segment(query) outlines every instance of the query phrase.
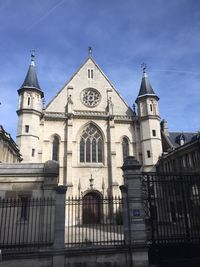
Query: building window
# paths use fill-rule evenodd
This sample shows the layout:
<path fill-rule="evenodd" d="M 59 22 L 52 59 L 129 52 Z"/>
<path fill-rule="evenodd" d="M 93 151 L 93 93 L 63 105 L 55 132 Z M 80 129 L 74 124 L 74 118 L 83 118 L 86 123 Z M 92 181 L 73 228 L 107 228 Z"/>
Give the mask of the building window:
<path fill-rule="evenodd" d="M 84 162 L 85 156 L 85 142 L 83 138 L 81 138 L 80 145 L 80 162 Z"/>
<path fill-rule="evenodd" d="M 94 70 L 92 69 L 88 69 L 88 77 L 89 79 L 93 79 L 94 75 Z"/>
<path fill-rule="evenodd" d="M 29 96 L 27 101 L 28 107 L 30 104 L 31 98 Z"/>
<path fill-rule="evenodd" d="M 103 162 L 103 142 L 100 138 L 98 141 L 98 158 L 99 162 Z"/>
<path fill-rule="evenodd" d="M 97 90 L 93 88 L 88 88 L 84 89 L 81 93 L 81 100 L 83 104 L 89 107 L 93 107 L 97 106 L 100 102 L 101 100 L 101 96 L 98 90 Z"/>
<path fill-rule="evenodd" d="M 152 130 L 152 134 L 155 138 L 156 134 L 156 130 Z"/>
<path fill-rule="evenodd" d="M 58 161 L 59 157 L 59 140 L 57 136 L 54 136 L 53 142 L 52 145 L 52 160 Z"/>
<path fill-rule="evenodd" d="M 123 158 L 123 162 L 128 155 L 129 157 L 129 143 L 127 138 L 125 137 L 124 137 L 122 142 L 122 146 Z"/>
<path fill-rule="evenodd" d="M 150 111 L 152 112 L 153 111 L 153 107 L 151 103 L 150 105 Z"/>
<path fill-rule="evenodd" d="M 25 132 L 28 133 L 29 131 L 29 125 L 25 125 Z"/>
<path fill-rule="evenodd" d="M 147 150 L 147 157 L 150 158 L 151 156 L 150 150 Z"/>
<path fill-rule="evenodd" d="M 32 157 L 35 157 L 35 149 L 32 149 Z"/>
<path fill-rule="evenodd" d="M 80 162 L 85 163 L 83 162 L 90 163 L 98 163 L 103 162 L 103 140 L 100 132 L 91 122 L 83 131 L 81 136 L 80 143 Z"/>

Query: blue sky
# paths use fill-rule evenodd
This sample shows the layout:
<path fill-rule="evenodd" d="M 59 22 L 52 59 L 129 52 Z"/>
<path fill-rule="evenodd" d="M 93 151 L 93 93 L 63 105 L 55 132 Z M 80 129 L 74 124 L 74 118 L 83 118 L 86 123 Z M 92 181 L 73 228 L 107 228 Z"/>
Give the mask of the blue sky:
<path fill-rule="evenodd" d="M 141 65 L 144 61 L 147 65 L 149 78 L 154 90 L 160 98 L 159 106 L 161 118 L 166 118 L 170 131 L 196 131 L 200 130 L 200 22 L 200 1 L 196 0 L 91 0 L 34 0 L 30 1 L 24 0 L 0 0 L 0 55 L 1 61 L 0 70 L 0 123 L 15 138 L 17 126 L 17 117 L 16 113 L 18 97 L 17 90 L 23 82 L 30 62 L 30 49 L 36 49 L 36 57 L 37 73 L 40 85 L 45 94 L 47 104 L 86 59 L 88 46 L 93 46 L 93 58 L 103 70 L 125 100 L 131 107 L 137 96 L 142 77 Z"/>

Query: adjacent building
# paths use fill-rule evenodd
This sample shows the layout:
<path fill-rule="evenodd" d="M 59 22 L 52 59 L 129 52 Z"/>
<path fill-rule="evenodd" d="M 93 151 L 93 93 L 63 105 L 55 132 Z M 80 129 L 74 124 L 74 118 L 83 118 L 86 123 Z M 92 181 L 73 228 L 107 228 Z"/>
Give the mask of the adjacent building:
<path fill-rule="evenodd" d="M 2 125 L 0 125 L 0 163 L 16 163 L 22 161 L 22 158 L 19 149 L 17 145 L 12 138 L 10 134 L 5 131 Z"/>
<path fill-rule="evenodd" d="M 164 119 L 161 123 L 161 131 L 163 150 L 163 154 L 159 161 L 158 166 L 158 171 L 173 172 L 200 172 L 200 133 L 190 132 L 169 132 L 167 125 L 167 123 Z"/>

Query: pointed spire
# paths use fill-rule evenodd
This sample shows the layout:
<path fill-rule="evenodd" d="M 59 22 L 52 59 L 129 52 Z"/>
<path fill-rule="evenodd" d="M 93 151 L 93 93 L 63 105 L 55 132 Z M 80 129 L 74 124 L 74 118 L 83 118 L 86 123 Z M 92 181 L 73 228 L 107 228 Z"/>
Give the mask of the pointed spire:
<path fill-rule="evenodd" d="M 143 75 L 141 84 L 138 96 L 137 98 L 147 95 L 153 95 L 157 97 L 149 81 L 148 76 L 146 70 L 147 67 L 146 64 L 143 63 L 141 66 L 143 70 Z"/>
<path fill-rule="evenodd" d="M 34 89 L 40 91 L 41 91 L 42 95 L 43 98 L 43 93 L 39 85 L 36 72 L 35 61 L 35 50 L 31 50 L 31 63 L 30 63 L 28 71 L 24 81 L 22 85 L 18 91 L 22 89 L 27 89 L 25 88 Z"/>

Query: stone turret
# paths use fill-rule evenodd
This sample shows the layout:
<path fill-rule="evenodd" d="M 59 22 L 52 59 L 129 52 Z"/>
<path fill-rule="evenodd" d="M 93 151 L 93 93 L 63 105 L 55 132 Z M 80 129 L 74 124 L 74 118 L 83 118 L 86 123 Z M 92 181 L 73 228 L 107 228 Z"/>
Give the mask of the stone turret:
<path fill-rule="evenodd" d="M 32 51 L 31 58 L 31 62 L 26 76 L 24 81 L 22 85 L 18 91 L 19 96 L 17 113 L 18 117 L 17 140 L 18 145 L 23 158 L 24 162 L 39 162 L 38 153 L 39 141 L 40 137 L 40 133 L 39 128 L 42 111 L 42 99 L 44 95 L 39 85 L 36 72 L 34 51 Z"/>
<path fill-rule="evenodd" d="M 155 168 L 155 164 L 157 163 L 158 159 L 162 152 L 162 147 L 160 131 L 160 120 L 158 104 L 159 97 L 155 93 L 149 81 L 148 76 L 146 70 L 146 66 L 143 69 L 143 75 L 141 84 L 138 96 L 136 100 L 138 107 L 138 116 L 140 123 L 140 139 L 142 150 L 143 167 L 145 171 L 153 171 Z"/>

